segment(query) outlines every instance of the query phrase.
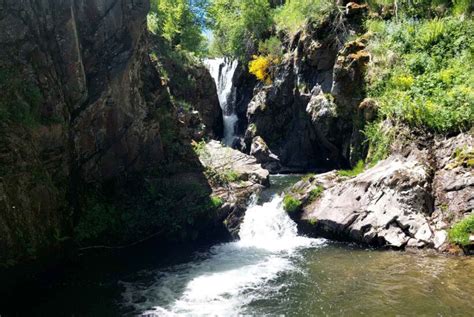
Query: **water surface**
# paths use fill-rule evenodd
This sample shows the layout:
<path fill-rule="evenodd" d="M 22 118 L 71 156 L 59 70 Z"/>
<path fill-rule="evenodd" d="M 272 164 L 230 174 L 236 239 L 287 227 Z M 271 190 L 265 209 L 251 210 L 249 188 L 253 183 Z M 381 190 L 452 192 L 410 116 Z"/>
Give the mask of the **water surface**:
<path fill-rule="evenodd" d="M 202 248 L 197 252 L 179 248 L 170 253 L 163 253 L 151 247 L 113 261 L 88 263 L 86 267 L 69 267 L 67 277 L 51 285 L 44 281 L 41 285 L 24 291 L 8 302 L 8 311 L 0 305 L 0 313 L 7 311 L 7 315 L 58 316 L 230 316 L 247 315 L 326 316 L 474 316 L 474 258 L 462 258 L 402 252 L 369 250 L 360 246 L 298 236 L 295 225 L 287 216 L 281 207 L 281 198 L 274 194 L 296 181 L 299 177 L 272 176 L 273 189 L 264 193 L 259 204 L 248 208 L 241 231 L 241 240 Z"/>

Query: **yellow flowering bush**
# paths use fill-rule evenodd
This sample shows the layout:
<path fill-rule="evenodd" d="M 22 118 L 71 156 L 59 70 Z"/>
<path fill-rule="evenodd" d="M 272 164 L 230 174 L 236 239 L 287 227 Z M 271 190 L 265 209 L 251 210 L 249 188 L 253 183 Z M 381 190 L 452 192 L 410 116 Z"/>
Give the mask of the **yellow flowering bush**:
<path fill-rule="evenodd" d="M 255 75 L 257 79 L 265 83 L 266 84 L 271 84 L 272 82 L 271 76 L 270 73 L 270 68 L 273 64 L 275 59 L 270 56 L 258 55 L 254 55 L 252 60 L 249 63 L 249 72 L 254 75 Z"/>

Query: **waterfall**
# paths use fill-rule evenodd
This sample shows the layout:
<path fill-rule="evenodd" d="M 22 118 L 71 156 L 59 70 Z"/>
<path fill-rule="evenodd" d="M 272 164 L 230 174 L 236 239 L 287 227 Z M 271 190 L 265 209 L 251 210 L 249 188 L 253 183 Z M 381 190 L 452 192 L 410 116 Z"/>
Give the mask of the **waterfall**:
<path fill-rule="evenodd" d="M 232 80 L 238 65 L 238 60 L 231 60 L 224 58 L 216 58 L 214 59 L 205 59 L 204 64 L 208 69 L 212 77 L 216 84 L 219 102 L 223 114 L 224 134 L 223 143 L 228 146 L 232 146 L 236 136 L 235 130 L 238 118 L 235 112 L 236 90 L 233 85 Z"/>
<path fill-rule="evenodd" d="M 239 316 L 245 313 L 243 307 L 253 302 L 263 299 L 266 292 L 276 292 L 285 285 L 273 282 L 281 275 L 299 270 L 294 261 L 299 255 L 298 251 L 310 247 L 320 247 L 325 243 L 324 239 L 313 239 L 297 235 L 296 225 L 285 212 L 282 205 L 282 197 L 276 195 L 272 200 L 262 205 L 252 205 L 247 209 L 239 234 L 241 240 L 214 246 L 206 253 L 201 253 L 193 261 L 175 266 L 165 271 L 155 271 L 144 277 L 146 281 L 155 281 L 144 288 L 141 283 L 122 283 L 126 290 L 123 295 L 125 300 L 144 316 Z M 135 298 L 141 298 L 139 302 L 135 303 Z"/>

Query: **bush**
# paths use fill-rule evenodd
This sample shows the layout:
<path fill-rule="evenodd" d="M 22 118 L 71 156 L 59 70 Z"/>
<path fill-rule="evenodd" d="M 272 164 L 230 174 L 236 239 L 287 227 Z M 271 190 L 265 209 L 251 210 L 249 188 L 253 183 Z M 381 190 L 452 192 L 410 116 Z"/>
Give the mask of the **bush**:
<path fill-rule="evenodd" d="M 278 57 L 282 55 L 282 45 L 283 45 L 279 38 L 275 36 L 270 37 L 270 38 L 260 42 L 259 45 L 259 52 L 264 55 L 276 57 Z"/>
<path fill-rule="evenodd" d="M 365 164 L 363 160 L 360 160 L 356 165 L 353 169 L 349 170 L 339 170 L 338 173 L 339 176 L 348 177 L 354 177 L 358 175 L 364 171 L 365 169 Z"/>
<path fill-rule="evenodd" d="M 291 195 L 290 194 L 286 194 L 283 200 L 283 206 L 285 211 L 289 213 L 291 213 L 295 212 L 300 209 L 300 208 L 302 204 L 300 201 Z"/>
<path fill-rule="evenodd" d="M 401 17 L 415 17 L 419 18 L 423 17 L 442 16 L 451 12 L 457 15 L 467 15 L 471 13 L 473 9 L 473 5 L 471 0 L 427 0 L 407 1 L 385 0 L 368 0 L 367 2 L 372 11 L 380 11 L 383 7 L 392 9 L 394 14 Z"/>
<path fill-rule="evenodd" d="M 287 0 L 284 5 L 275 10 L 274 19 L 278 30 L 283 30 L 290 34 L 294 34 L 302 27 L 306 24 L 309 19 L 321 19 L 327 15 L 335 6 L 335 1 L 327 0 Z"/>
<path fill-rule="evenodd" d="M 251 56 L 257 52 L 258 44 L 265 36 L 270 29 L 273 23 L 271 9 L 268 0 L 213 0 L 209 10 L 209 15 L 210 27 L 213 31 L 214 39 L 211 44 L 211 51 L 214 55 L 225 56 L 231 56 L 245 62 L 249 60 Z"/>
<path fill-rule="evenodd" d="M 448 233 L 449 242 L 463 246 L 468 246 L 470 243 L 470 235 L 474 233 L 474 213 L 466 218 L 452 226 Z"/>
<path fill-rule="evenodd" d="M 274 62 L 274 61 L 273 57 L 260 55 L 261 56 L 253 56 L 253 60 L 250 61 L 249 66 L 249 72 L 254 75 L 257 79 L 265 83 L 266 84 L 270 84 L 272 83 L 272 79 L 270 70 Z"/>
<path fill-rule="evenodd" d="M 311 202 L 315 201 L 315 200 L 321 196 L 324 191 L 324 187 L 323 187 L 319 185 L 317 187 L 311 190 L 308 197 L 308 201 Z"/>
<path fill-rule="evenodd" d="M 241 176 L 239 173 L 233 170 L 228 170 L 224 171 L 220 170 L 210 167 L 206 167 L 204 173 L 206 177 L 210 182 L 212 184 L 219 186 L 225 186 L 229 184 L 230 183 L 239 181 Z"/>
<path fill-rule="evenodd" d="M 379 161 L 385 159 L 390 153 L 390 145 L 394 138 L 394 128 L 385 128 L 383 122 L 374 122 L 366 125 L 366 126 L 363 132 L 365 136 L 367 142 L 369 146 L 369 151 L 366 160 L 370 167 L 374 165 Z"/>
<path fill-rule="evenodd" d="M 224 200 L 223 202 L 222 198 L 215 196 L 211 196 L 210 200 L 211 204 L 211 207 L 216 209 L 221 207 L 224 203 Z"/>
<path fill-rule="evenodd" d="M 474 120 L 474 66 L 472 62 L 474 42 L 474 21 L 467 19 L 449 18 L 416 21 L 412 20 L 404 20 L 384 22 L 368 22 L 368 27 L 378 31 L 372 39 L 369 49 L 372 54 L 372 60 L 369 66 L 368 81 L 368 95 L 377 100 L 380 106 L 379 112 L 382 118 L 390 118 L 394 123 L 402 122 L 411 126 L 439 133 L 448 133 L 470 129 Z M 379 23 L 385 23 L 382 28 Z"/>
<path fill-rule="evenodd" d="M 152 0 L 150 13 L 148 17 L 148 28 L 152 33 L 161 35 L 170 44 L 172 48 L 178 48 L 193 52 L 200 56 L 206 52 L 205 38 L 202 34 L 202 23 L 193 8 L 193 3 L 186 0 Z M 202 3 L 200 10 L 205 9 Z"/>

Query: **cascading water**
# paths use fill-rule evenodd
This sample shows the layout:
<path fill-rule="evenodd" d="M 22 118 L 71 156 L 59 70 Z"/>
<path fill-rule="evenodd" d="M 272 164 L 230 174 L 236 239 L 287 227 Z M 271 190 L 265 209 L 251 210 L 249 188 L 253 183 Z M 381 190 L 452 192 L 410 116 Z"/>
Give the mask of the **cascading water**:
<path fill-rule="evenodd" d="M 180 315 L 203 316 L 235 316 L 245 314 L 245 306 L 265 297 L 270 292 L 276 292 L 287 285 L 272 282 L 280 275 L 297 269 L 294 261 L 299 249 L 319 246 L 324 243 L 324 239 L 314 239 L 298 236 L 296 226 L 283 209 L 281 196 L 275 196 L 272 200 L 262 205 L 252 205 L 246 212 L 239 234 L 241 240 L 215 246 L 207 253 L 199 255 L 194 261 L 173 267 L 166 271 L 149 272 L 150 276 L 144 277 L 148 281 L 154 281 L 150 286 L 139 283 L 122 283 L 125 288 L 124 298 L 127 303 L 145 316 L 176 316 Z M 136 304 L 138 298 L 140 303 Z"/>
<path fill-rule="evenodd" d="M 217 58 L 215 59 L 206 59 L 204 62 L 216 84 L 219 102 L 223 113 L 224 133 L 223 143 L 228 146 L 231 146 L 236 137 L 235 128 L 238 118 L 235 112 L 236 90 L 233 85 L 232 80 L 238 65 L 238 60 L 231 60 L 224 58 Z"/>

